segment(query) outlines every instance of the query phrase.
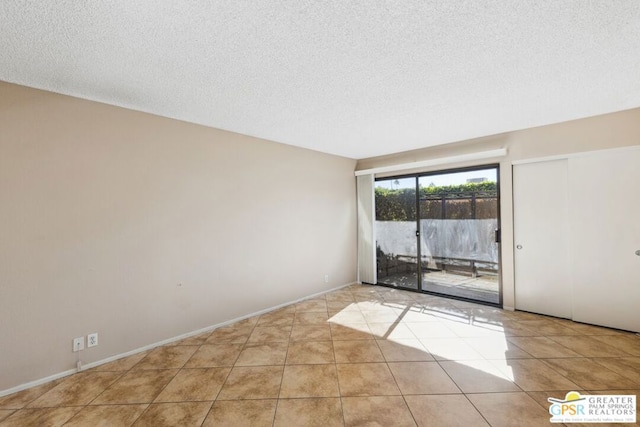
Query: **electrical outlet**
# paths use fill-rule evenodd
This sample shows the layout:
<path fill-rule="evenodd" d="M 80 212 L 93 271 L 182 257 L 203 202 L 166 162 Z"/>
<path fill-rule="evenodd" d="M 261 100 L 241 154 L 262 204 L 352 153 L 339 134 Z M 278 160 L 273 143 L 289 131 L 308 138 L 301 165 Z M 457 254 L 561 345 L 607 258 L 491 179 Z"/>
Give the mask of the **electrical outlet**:
<path fill-rule="evenodd" d="M 325 283 L 329 283 L 329 276 L 327 273 L 324 277 L 324 279 Z"/>
<path fill-rule="evenodd" d="M 84 337 L 73 338 L 73 352 L 84 350 L 85 346 L 84 339 Z"/>
<path fill-rule="evenodd" d="M 87 336 L 87 347 L 90 348 L 98 345 L 98 333 L 92 333 Z"/>

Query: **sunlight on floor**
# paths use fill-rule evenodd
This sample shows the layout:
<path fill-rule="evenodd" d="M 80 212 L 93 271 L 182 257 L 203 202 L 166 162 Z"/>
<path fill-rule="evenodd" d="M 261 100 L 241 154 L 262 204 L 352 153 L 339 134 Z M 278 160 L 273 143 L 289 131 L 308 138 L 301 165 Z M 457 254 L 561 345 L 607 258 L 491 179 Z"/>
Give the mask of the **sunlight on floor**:
<path fill-rule="evenodd" d="M 353 292 L 344 295 L 346 300 L 340 301 L 340 292 L 335 292 L 327 296 L 328 302 L 332 308 L 338 310 L 329 319 L 330 324 L 352 329 L 364 333 L 370 333 L 377 339 L 385 340 L 390 347 L 393 342 L 406 353 L 411 352 L 419 360 L 430 360 L 453 361 L 460 365 L 505 381 L 514 381 L 513 373 L 506 361 L 514 356 L 519 350 L 507 341 L 503 322 L 518 316 L 499 309 L 462 301 L 448 300 L 438 297 L 420 294 L 409 295 L 393 289 L 377 288 L 375 293 L 365 288 L 360 293 L 356 293 L 358 301 L 349 301 Z M 423 357 L 417 356 L 419 352 L 423 353 Z"/>

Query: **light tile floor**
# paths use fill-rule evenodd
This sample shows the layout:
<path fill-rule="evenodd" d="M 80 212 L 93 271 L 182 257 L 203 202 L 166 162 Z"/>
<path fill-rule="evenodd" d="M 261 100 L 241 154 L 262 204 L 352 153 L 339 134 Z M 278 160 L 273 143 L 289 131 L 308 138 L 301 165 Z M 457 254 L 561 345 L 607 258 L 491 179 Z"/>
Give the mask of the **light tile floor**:
<path fill-rule="evenodd" d="M 521 312 L 510 312 L 481 305 L 381 287 L 355 285 L 316 298 L 117 361 L 0 399 L 0 426 L 288 426 L 350 426 L 369 425 L 392 426 L 549 426 L 548 397 L 563 398 L 568 390 L 605 394 L 640 394 L 640 338 L 634 334 Z"/>

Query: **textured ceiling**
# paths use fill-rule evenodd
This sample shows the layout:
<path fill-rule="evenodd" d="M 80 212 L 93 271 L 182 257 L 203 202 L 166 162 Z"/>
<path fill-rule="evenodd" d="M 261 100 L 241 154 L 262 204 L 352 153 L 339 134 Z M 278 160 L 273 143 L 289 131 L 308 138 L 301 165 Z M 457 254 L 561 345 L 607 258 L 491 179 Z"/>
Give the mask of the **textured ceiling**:
<path fill-rule="evenodd" d="M 0 5 L 0 80 L 21 84 L 353 158 L 364 158 L 621 110 L 640 106 L 640 0 L 493 0 L 408 0 L 404 1 L 360 0 L 258 0 L 160 1 L 156 0 L 48 1 L 1 0 Z"/>

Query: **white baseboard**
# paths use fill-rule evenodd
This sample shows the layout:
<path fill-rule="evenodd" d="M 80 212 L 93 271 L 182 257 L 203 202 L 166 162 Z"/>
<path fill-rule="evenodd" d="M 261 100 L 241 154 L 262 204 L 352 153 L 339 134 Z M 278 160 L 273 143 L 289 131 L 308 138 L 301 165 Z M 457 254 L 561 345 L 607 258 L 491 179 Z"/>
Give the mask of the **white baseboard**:
<path fill-rule="evenodd" d="M 507 306 L 503 306 L 503 309 L 507 311 L 515 311 L 515 308 L 513 307 Z"/>
<path fill-rule="evenodd" d="M 252 317 L 264 314 L 275 310 L 329 293 L 359 283 L 353 282 L 316 293 L 294 300 L 274 306 L 236 318 L 167 339 L 122 353 L 94 362 L 88 363 L 82 366 L 82 371 L 108 363 L 158 347 L 178 341 L 207 332 Z M 0 390 L 0 397 L 22 391 L 40 385 L 80 372 L 78 369 L 72 369 L 29 382 L 4 390 Z"/>
<path fill-rule="evenodd" d="M 73 374 L 77 373 L 77 369 L 72 369 L 61 372 L 36 380 L 28 382 L 12 388 L 0 391 L 0 397 L 1 397 L 21 391 L 53 381 Z"/>

